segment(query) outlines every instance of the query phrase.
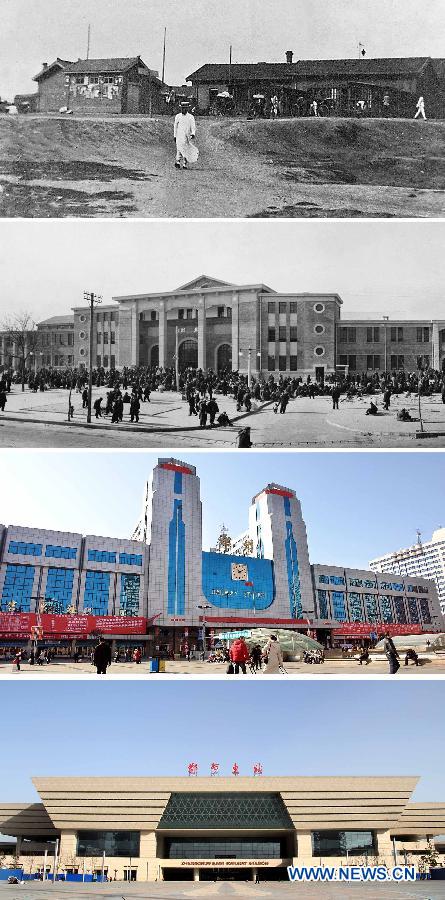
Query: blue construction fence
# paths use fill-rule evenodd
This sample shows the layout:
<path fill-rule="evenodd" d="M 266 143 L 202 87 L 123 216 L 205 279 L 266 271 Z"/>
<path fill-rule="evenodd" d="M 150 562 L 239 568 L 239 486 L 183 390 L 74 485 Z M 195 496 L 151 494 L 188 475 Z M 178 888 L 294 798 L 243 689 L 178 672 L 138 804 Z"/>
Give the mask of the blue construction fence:
<path fill-rule="evenodd" d="M 88 874 L 77 873 L 79 874 L 58 874 L 55 881 L 78 882 L 90 883 L 93 882 L 107 882 L 107 876 Z M 10 876 L 15 877 L 20 881 L 29 881 L 42 880 L 40 875 L 36 873 L 25 874 L 22 869 L 0 869 L 0 881 L 7 881 Z M 45 881 L 53 882 L 53 873 L 46 873 Z"/>

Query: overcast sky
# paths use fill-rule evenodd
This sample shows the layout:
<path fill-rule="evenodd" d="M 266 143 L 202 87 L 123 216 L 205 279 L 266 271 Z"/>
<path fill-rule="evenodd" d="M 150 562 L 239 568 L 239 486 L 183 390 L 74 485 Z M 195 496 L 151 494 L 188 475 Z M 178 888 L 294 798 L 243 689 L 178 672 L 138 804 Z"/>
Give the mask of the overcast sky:
<path fill-rule="evenodd" d="M 162 65 L 162 49 L 164 26 L 168 28 L 166 79 L 171 84 L 183 83 L 187 75 L 206 62 L 229 60 L 229 44 L 233 44 L 233 61 L 282 61 L 287 49 L 293 49 L 296 58 L 349 58 L 358 56 L 358 42 L 363 43 L 369 56 L 444 56 L 445 5 L 443 0 L 334 0 L 195 0 L 184 3 L 172 0 L 63 0 L 1 0 L 0 59 L 0 95 L 12 99 L 14 93 L 32 91 L 36 86 L 31 79 L 40 70 L 42 61 L 52 62 L 56 57 L 73 60 L 86 57 L 88 22 L 92 26 L 91 57 L 132 56 L 139 53 L 150 67 L 160 70 Z"/>
<path fill-rule="evenodd" d="M 30 312 L 36 321 L 58 314 L 70 313 L 72 306 L 82 304 L 84 290 L 100 293 L 106 302 L 119 295 L 172 290 L 203 273 L 234 283 L 264 283 L 282 292 L 338 292 L 344 301 L 343 316 L 363 315 L 405 317 L 445 318 L 445 223 L 438 221 L 329 222 L 286 220 L 260 221 L 177 221 L 45 220 L 0 221 L 0 322 L 14 310 Z"/>
<path fill-rule="evenodd" d="M 45 682 L 9 683 L 2 696 L 2 720 L 9 737 L 0 743 L 0 803 L 39 801 L 31 781 L 31 776 L 186 775 L 189 761 L 198 761 L 200 775 L 208 775 L 211 761 L 219 762 L 221 774 L 230 776 L 233 763 L 237 761 L 242 775 L 252 775 L 253 762 L 262 762 L 264 775 L 376 775 L 421 776 L 413 798 L 417 802 L 440 802 L 445 800 L 444 742 L 443 685 L 439 681 L 381 682 L 306 682 L 245 683 L 235 678 L 232 683 L 198 682 L 109 682 L 105 683 Z M 429 896 L 439 894 L 429 889 Z"/>

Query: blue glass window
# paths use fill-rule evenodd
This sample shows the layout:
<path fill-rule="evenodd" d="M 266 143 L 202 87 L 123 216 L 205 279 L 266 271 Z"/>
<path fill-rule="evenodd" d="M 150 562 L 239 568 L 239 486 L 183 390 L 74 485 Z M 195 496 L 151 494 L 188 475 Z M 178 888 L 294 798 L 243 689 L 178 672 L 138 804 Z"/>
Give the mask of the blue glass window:
<path fill-rule="evenodd" d="M 6 571 L 2 594 L 1 611 L 7 611 L 9 603 L 14 602 L 16 610 L 24 612 L 30 612 L 35 572 L 35 568 L 32 566 L 16 564 L 7 564 Z"/>
<path fill-rule="evenodd" d="M 410 584 L 409 583 L 407 587 L 408 593 L 418 593 L 418 586 L 416 585 Z"/>
<path fill-rule="evenodd" d="M 365 579 L 363 585 L 366 589 L 371 589 L 376 588 L 376 581 L 374 580 Z"/>
<path fill-rule="evenodd" d="M 332 575 L 334 576 L 330 576 L 330 583 L 334 585 L 345 585 L 345 581 L 344 577 L 340 576 Z"/>
<path fill-rule="evenodd" d="M 8 550 L 12 554 L 34 556 L 41 556 L 42 552 L 42 544 L 38 544 L 25 542 L 21 541 L 10 541 Z"/>
<path fill-rule="evenodd" d="M 392 583 L 391 586 L 391 590 L 399 592 L 403 592 L 404 588 L 404 587 L 403 583 Z"/>
<path fill-rule="evenodd" d="M 123 552 L 119 554 L 119 563 L 122 565 L 133 565 L 142 566 L 142 554 L 132 554 Z"/>
<path fill-rule="evenodd" d="M 116 552 L 103 551 L 92 549 L 88 550 L 88 561 L 92 561 L 110 563 L 116 563 Z"/>
<path fill-rule="evenodd" d="M 174 493 L 178 495 L 182 495 L 182 473 L 178 471 L 176 471 L 174 477 Z"/>
<path fill-rule="evenodd" d="M 284 497 L 284 509 L 286 517 L 291 517 L 290 497 Z"/>
<path fill-rule="evenodd" d="M 374 838 L 372 831 L 346 831 L 342 832 L 334 831 L 321 831 L 312 833 L 313 853 L 315 857 L 337 856 L 341 856 L 345 857 L 347 853 L 352 854 L 375 853 Z"/>
<path fill-rule="evenodd" d="M 46 605 L 48 611 L 54 613 L 59 614 L 64 613 L 67 607 L 71 605 L 74 579 L 74 570 L 61 568 L 49 568 L 48 571 L 45 595 L 45 600 L 48 601 Z"/>
<path fill-rule="evenodd" d="M 139 612 L 140 580 L 140 576 L 133 574 L 122 574 L 121 577 L 120 604 L 120 610 L 127 616 L 137 616 Z"/>
<path fill-rule="evenodd" d="M 329 577 L 325 575 L 320 575 L 319 578 L 319 582 L 325 584 L 329 584 Z"/>
<path fill-rule="evenodd" d="M 75 560 L 77 556 L 77 548 L 72 548 L 63 546 L 55 545 L 47 545 L 45 552 L 45 557 L 50 558 L 54 558 L 71 559 Z"/>
<path fill-rule="evenodd" d="M 419 601 L 420 610 L 422 618 L 424 624 L 431 624 L 432 620 L 430 610 L 429 603 L 427 599 L 421 598 Z"/>
<path fill-rule="evenodd" d="M 365 607 L 365 612 L 366 620 L 370 623 L 374 623 L 378 622 L 379 618 L 377 599 L 376 595 L 370 594 L 364 594 L 363 596 Z"/>
<path fill-rule="evenodd" d="M 363 583 L 362 579 L 350 578 L 349 579 L 349 585 L 353 587 L 362 587 Z"/>
<path fill-rule="evenodd" d="M 345 593 L 343 592 L 333 591 L 331 595 L 333 615 L 333 618 L 338 621 L 346 621 Z"/>
<path fill-rule="evenodd" d="M 404 601 L 403 597 L 394 597 L 393 600 L 394 605 L 396 622 L 402 624 L 407 623 L 407 619 Z"/>
<path fill-rule="evenodd" d="M 93 615 L 98 616 L 107 615 L 108 611 L 110 582 L 110 573 L 97 571 L 87 571 L 85 580 L 84 603 L 84 608 L 90 608 Z"/>
<path fill-rule="evenodd" d="M 380 604 L 382 615 L 382 621 L 385 623 L 390 623 L 394 622 L 391 601 L 391 597 L 383 595 L 380 598 Z"/>
<path fill-rule="evenodd" d="M 410 622 L 414 624 L 419 624 L 420 621 L 416 598 L 408 599 L 408 604 L 409 616 Z"/>
<path fill-rule="evenodd" d="M 318 590 L 318 605 L 319 617 L 322 619 L 329 619 L 328 600 L 328 595 L 327 591 L 323 590 Z"/>
<path fill-rule="evenodd" d="M 352 592 L 350 592 L 348 596 L 349 602 L 350 617 L 350 621 L 358 622 L 363 620 L 362 603 L 360 594 Z"/>

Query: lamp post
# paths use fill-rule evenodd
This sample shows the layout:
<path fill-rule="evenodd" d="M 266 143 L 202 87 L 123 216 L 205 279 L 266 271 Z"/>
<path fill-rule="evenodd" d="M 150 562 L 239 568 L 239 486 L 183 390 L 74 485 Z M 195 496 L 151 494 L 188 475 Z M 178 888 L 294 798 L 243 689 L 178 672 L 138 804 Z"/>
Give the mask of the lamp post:
<path fill-rule="evenodd" d="M 84 299 L 89 303 L 90 309 L 90 324 L 89 347 L 89 376 L 88 399 L 87 423 L 91 424 L 92 392 L 92 379 L 93 357 L 93 323 L 94 305 L 102 303 L 102 297 L 93 293 L 84 292 Z"/>
<path fill-rule="evenodd" d="M 239 356 L 241 356 L 245 353 L 247 353 L 247 383 L 250 390 L 251 384 L 251 363 L 253 350 L 249 347 L 250 348 L 241 348 L 239 351 Z M 261 354 L 258 352 L 256 352 L 256 356 L 260 358 Z"/>
<path fill-rule="evenodd" d="M 198 609 L 203 610 L 202 619 L 202 637 L 203 649 L 204 655 L 206 650 L 206 610 L 212 608 L 210 604 L 198 604 L 197 607 Z"/>

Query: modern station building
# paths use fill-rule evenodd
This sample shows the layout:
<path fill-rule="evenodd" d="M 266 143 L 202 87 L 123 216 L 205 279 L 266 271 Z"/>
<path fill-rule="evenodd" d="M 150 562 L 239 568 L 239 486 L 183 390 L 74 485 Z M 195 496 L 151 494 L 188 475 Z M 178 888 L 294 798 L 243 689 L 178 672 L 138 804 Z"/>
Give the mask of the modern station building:
<path fill-rule="evenodd" d="M 113 297 L 113 302 L 95 308 L 93 318 L 93 366 L 109 369 L 137 366 L 176 367 L 182 372 L 186 367 L 249 372 L 256 376 L 283 375 L 310 377 L 319 381 L 335 372 L 368 373 L 399 370 L 417 371 L 419 356 L 424 366 L 439 370 L 445 368 L 445 320 L 341 319 L 342 301 L 338 294 L 278 293 L 264 284 L 235 285 L 205 275 L 172 291 Z M 84 306 L 74 307 L 74 316 L 49 320 L 39 325 L 40 336 L 36 353 L 27 366 L 62 368 L 90 366 L 90 309 Z M 0 334 L 0 368 L 19 368 L 20 360 L 7 333 Z"/>
<path fill-rule="evenodd" d="M 17 840 L 10 849 L 26 870 L 43 871 L 45 849 L 47 869 L 61 874 L 102 873 L 102 865 L 109 878 L 144 881 L 165 880 L 213 880 L 217 877 L 244 880 L 287 880 L 287 865 L 392 865 L 400 863 L 414 865 L 435 836 L 445 832 L 445 802 L 417 803 L 410 800 L 419 778 L 415 777 L 320 777 L 218 776 L 202 777 L 37 777 L 32 780 L 41 802 L 29 804 L 0 803 L 0 832 Z"/>
<path fill-rule="evenodd" d="M 445 631 L 445 621 L 439 606 L 435 582 L 416 575 L 398 575 L 310 563 L 307 535 L 299 500 L 292 488 L 270 483 L 253 497 L 248 514 L 247 555 L 231 552 L 203 551 L 200 480 L 195 467 L 176 459 L 160 458 L 145 488 L 141 517 L 130 540 L 66 533 L 13 526 L 0 528 L 0 635 L 6 640 L 28 639 L 32 624 L 43 627 L 43 633 L 68 642 L 78 636 L 85 640 L 99 633 L 146 643 L 148 653 L 178 653 L 202 648 L 204 624 L 208 646 L 213 646 L 222 631 L 251 627 L 289 628 L 312 634 L 329 647 L 345 641 L 346 637 L 361 639 L 388 631 L 399 634 Z"/>

